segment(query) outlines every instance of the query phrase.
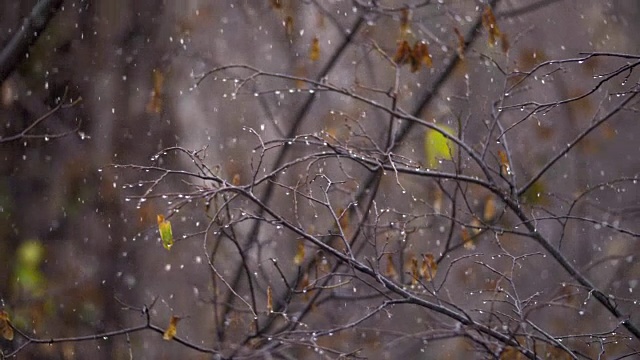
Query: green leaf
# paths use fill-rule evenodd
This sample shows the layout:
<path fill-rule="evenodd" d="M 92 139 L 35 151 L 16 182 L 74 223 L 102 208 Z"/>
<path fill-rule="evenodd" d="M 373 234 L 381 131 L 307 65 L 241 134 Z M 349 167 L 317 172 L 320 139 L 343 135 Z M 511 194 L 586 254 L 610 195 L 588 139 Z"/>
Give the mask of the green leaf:
<path fill-rule="evenodd" d="M 537 180 L 522 194 L 520 199 L 523 203 L 531 205 L 543 205 L 547 204 L 546 189 L 545 183 L 540 180 Z"/>
<path fill-rule="evenodd" d="M 18 259 L 18 263 L 24 266 L 33 268 L 37 267 L 42 263 L 44 256 L 44 247 L 38 240 L 34 240 L 24 242 L 18 247 L 17 251 Z"/>
<path fill-rule="evenodd" d="M 441 133 L 432 129 L 428 129 L 425 134 L 424 146 L 425 150 L 425 157 L 428 168 L 437 169 L 440 164 L 439 160 L 451 160 L 455 150 L 455 143 L 447 138 Z M 453 135 L 454 131 L 449 126 L 441 125 L 438 127 L 445 132 Z"/>
<path fill-rule="evenodd" d="M 45 277 L 40 268 L 45 256 L 45 249 L 41 242 L 37 240 L 31 240 L 21 243 L 16 252 L 17 257 L 15 265 L 15 284 L 22 291 L 30 295 L 37 296 L 41 295 L 45 289 L 46 281 Z"/>
<path fill-rule="evenodd" d="M 157 215 L 157 220 L 162 243 L 165 249 L 170 250 L 174 243 L 174 239 L 173 239 L 171 223 L 165 219 L 163 215 Z"/>

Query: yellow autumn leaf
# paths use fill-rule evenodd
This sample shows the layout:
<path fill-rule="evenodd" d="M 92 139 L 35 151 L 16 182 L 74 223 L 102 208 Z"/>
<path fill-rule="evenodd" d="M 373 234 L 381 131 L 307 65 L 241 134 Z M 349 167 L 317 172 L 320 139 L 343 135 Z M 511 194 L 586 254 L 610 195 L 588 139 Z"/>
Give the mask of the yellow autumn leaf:
<path fill-rule="evenodd" d="M 471 231 L 473 236 L 475 236 L 479 234 L 482 230 L 482 225 L 479 219 L 478 218 L 474 218 L 471 222 Z"/>
<path fill-rule="evenodd" d="M 299 266 L 304 262 L 305 254 L 305 246 L 303 241 L 301 240 L 300 239 L 297 245 L 297 249 L 296 253 L 294 257 L 294 264 Z"/>
<path fill-rule="evenodd" d="M 241 178 L 239 173 L 236 173 L 233 177 L 231 182 L 233 186 L 239 186 L 240 184 Z"/>
<path fill-rule="evenodd" d="M 4 311 L 0 311 L 0 333 L 2 337 L 3 338 L 9 341 L 13 340 L 14 336 L 13 328 L 11 327 L 8 313 Z"/>
<path fill-rule="evenodd" d="M 427 166 L 432 169 L 438 169 L 441 160 L 451 160 L 455 149 L 455 143 L 447 138 L 441 133 L 432 129 L 428 129 L 425 134 L 424 146 L 425 150 L 425 155 Z M 449 126 L 441 125 L 438 127 L 448 134 L 452 134 L 455 132 Z"/>
<path fill-rule="evenodd" d="M 312 41 L 312 42 L 310 50 L 310 57 L 311 61 L 317 61 L 320 57 L 320 45 L 318 37 L 314 37 Z"/>
<path fill-rule="evenodd" d="M 521 201 L 527 204 L 532 205 L 543 205 L 547 203 L 546 190 L 545 183 L 541 180 L 536 180 L 521 196 Z"/>
<path fill-rule="evenodd" d="M 16 278 L 21 280 L 13 284 L 16 290 L 28 294 L 35 296 L 40 296 L 45 291 L 47 280 L 45 275 L 40 268 L 45 258 L 45 247 L 39 240 L 29 240 L 21 243 L 16 250 L 16 256 L 13 271 Z"/>
<path fill-rule="evenodd" d="M 488 196 L 485 202 L 483 214 L 483 220 L 486 222 L 490 222 L 494 220 L 496 215 L 496 206 L 494 197 Z"/>
<path fill-rule="evenodd" d="M 166 220 L 163 215 L 157 215 L 157 220 L 159 231 L 161 237 L 162 243 L 165 249 L 170 250 L 174 243 L 174 241 L 172 233 L 172 229 L 170 221 Z"/>
<path fill-rule="evenodd" d="M 163 339 L 168 341 L 173 339 L 177 333 L 177 323 L 179 322 L 180 318 L 173 315 L 172 315 L 170 319 L 169 325 L 166 329 L 163 335 Z"/>

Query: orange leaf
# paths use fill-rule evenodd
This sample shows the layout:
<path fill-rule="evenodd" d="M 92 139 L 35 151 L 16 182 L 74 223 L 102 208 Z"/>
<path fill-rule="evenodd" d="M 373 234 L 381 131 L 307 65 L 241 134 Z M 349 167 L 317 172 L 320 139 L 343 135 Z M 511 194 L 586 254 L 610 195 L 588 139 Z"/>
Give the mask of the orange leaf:
<path fill-rule="evenodd" d="M 297 250 L 294 259 L 294 264 L 299 266 L 304 262 L 305 254 L 305 248 L 304 241 L 300 239 L 297 245 Z"/>
<path fill-rule="evenodd" d="M 468 230 L 466 228 L 462 228 L 461 233 L 461 235 L 463 242 L 464 249 L 471 250 L 475 249 L 475 245 L 472 238 L 471 237 Z"/>
<path fill-rule="evenodd" d="M 398 65 L 402 65 L 406 63 L 410 60 L 411 56 L 411 52 L 412 50 L 409 44 L 406 40 L 404 40 L 398 44 L 398 47 L 395 54 L 393 58 L 394 63 Z"/>
<path fill-rule="evenodd" d="M 172 315 L 170 319 L 169 325 L 166 329 L 163 335 L 163 339 L 168 341 L 173 339 L 175 336 L 177 332 L 177 323 L 179 322 L 180 318 L 173 315 Z"/>
<path fill-rule="evenodd" d="M 387 264 L 385 272 L 385 276 L 395 279 L 397 279 L 398 275 L 394 265 L 392 256 L 389 252 L 387 255 Z"/>
<path fill-rule="evenodd" d="M 436 275 L 438 265 L 435 260 L 434 255 L 429 253 L 430 254 L 423 254 L 423 259 L 421 269 L 421 276 L 427 281 L 431 281 Z"/>
<path fill-rule="evenodd" d="M 505 176 L 510 175 L 510 168 L 507 153 L 501 150 L 498 150 L 498 154 L 500 165 L 500 170 L 502 175 Z"/>
<path fill-rule="evenodd" d="M 429 52 L 427 44 L 421 41 L 416 41 L 412 50 L 410 58 L 411 68 L 411 72 L 417 72 L 420 68 L 423 63 L 428 67 L 432 67 L 432 61 Z"/>
<path fill-rule="evenodd" d="M 419 270 L 418 267 L 418 259 L 414 256 L 412 256 L 411 261 L 411 269 L 412 281 L 412 285 L 416 285 L 420 276 Z"/>
<path fill-rule="evenodd" d="M 490 6 L 487 6 L 484 11 L 482 15 L 482 21 L 483 25 L 489 34 L 488 43 L 492 48 L 496 43 L 501 34 L 498 26 L 493 12 Z"/>
<path fill-rule="evenodd" d="M 235 186 L 239 186 L 240 184 L 240 175 L 241 174 L 237 173 L 233 176 L 232 181 L 232 185 Z"/>
<path fill-rule="evenodd" d="M 270 313 L 274 312 L 273 311 L 273 305 L 272 290 L 270 286 L 268 286 L 267 289 L 267 311 Z"/>
<path fill-rule="evenodd" d="M 10 321 L 8 313 L 4 311 L 0 311 L 0 333 L 2 337 L 3 338 L 9 341 L 13 340 L 14 336 L 14 332 L 13 329 L 10 324 Z"/>
<path fill-rule="evenodd" d="M 312 41 L 311 47 L 310 50 L 310 57 L 311 61 L 316 61 L 319 59 L 320 55 L 320 48 L 319 39 L 315 36 Z"/>

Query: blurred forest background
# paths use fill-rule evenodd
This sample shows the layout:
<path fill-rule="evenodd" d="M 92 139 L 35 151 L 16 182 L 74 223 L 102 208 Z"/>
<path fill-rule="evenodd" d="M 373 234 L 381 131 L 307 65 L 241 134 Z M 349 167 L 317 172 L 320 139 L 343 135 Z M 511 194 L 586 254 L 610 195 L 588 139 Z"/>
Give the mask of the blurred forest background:
<path fill-rule="evenodd" d="M 165 329 L 172 315 L 181 317 L 177 335 L 192 344 L 220 351 L 220 355 L 252 358 L 348 358 L 347 353 L 370 359 L 493 358 L 470 345 L 464 336 L 429 336 L 425 322 L 448 323 L 411 308 L 389 310 L 331 339 L 281 341 L 282 350 L 249 341 L 226 345 L 250 332 L 249 320 L 229 317 L 222 322 L 212 308 L 217 294 L 229 291 L 218 279 L 235 275 L 238 260 L 231 245 L 221 251 L 220 276 L 213 275 L 202 239 L 210 218 L 201 204 L 179 208 L 161 198 L 139 199 L 153 178 L 148 174 L 110 166 L 117 163 L 184 169 L 192 165 L 191 158 L 172 155 L 153 157 L 167 147 L 207 151 L 203 163 L 232 185 L 249 183 L 259 143 L 251 128 L 265 141 L 301 134 L 320 134 L 366 149 L 367 141 L 349 135 L 358 122 L 372 139 L 385 139 L 389 114 L 328 90 L 317 95 L 295 90 L 313 88 L 307 83 L 277 79 L 247 84 L 236 94 L 233 80 L 251 72 L 211 75 L 196 86 L 200 76 L 215 67 L 244 64 L 265 71 L 318 80 L 389 105 L 389 90 L 397 84 L 399 107 L 421 118 L 456 129 L 464 121 L 464 141 L 479 150 L 496 101 L 504 100 L 508 72 L 529 70 L 544 61 L 574 58 L 592 52 L 640 54 L 640 5 L 637 1 L 527 0 L 491 1 L 502 39 L 492 44 L 490 24 L 481 25 L 487 1 L 457 0 L 284 0 L 64 1 L 24 58 L 1 85 L 0 120 L 0 305 L 16 328 L 39 339 L 93 335 L 144 324 L 145 315 L 127 308 L 149 306 L 153 324 Z M 639 313 L 632 299 L 638 299 L 638 185 L 629 181 L 578 204 L 575 215 L 599 220 L 595 223 L 577 221 L 566 227 L 541 219 L 537 230 L 553 239 L 563 238 L 562 253 L 607 293 L 630 300 L 619 306 L 625 314 Z M 538 182 L 526 213 L 540 218 L 556 216 L 581 190 L 624 177 L 637 177 L 640 170 L 640 124 L 632 105 L 578 144 Z M 376 206 L 395 215 L 384 235 L 412 245 L 388 245 L 402 258 L 427 252 L 440 256 L 449 231 L 467 241 L 460 225 L 437 219 L 431 222 L 422 207 L 412 205 L 414 198 L 431 210 L 447 191 L 471 200 L 458 213 L 486 207 L 486 192 L 471 193 L 422 178 L 395 178 L 392 174 L 378 186 Z M 591 97 L 550 108 L 547 114 L 536 114 L 509 132 L 511 168 L 521 186 L 608 107 L 609 94 L 627 90 L 623 78 L 615 78 Z M 161 332 L 143 331 L 91 341 L 65 341 L 51 345 L 32 344 L 20 350 L 18 358 L 72 359 L 76 358 L 115 359 L 212 358 L 175 341 L 163 341 Z M 601 57 L 584 63 L 572 63 L 518 90 L 512 103 L 561 101 L 594 89 L 594 75 L 606 73 L 635 60 Z M 449 249 L 439 268 L 450 268 L 448 299 L 465 310 L 482 308 L 472 294 L 493 278 L 475 262 L 497 251 L 491 235 L 472 248 Z M 533 317 L 556 335 L 616 330 L 615 319 L 578 291 L 562 294 L 569 303 Z M 521 239 L 508 244 L 519 253 L 542 254 L 525 261 L 517 282 L 523 298 L 545 294 L 539 303 L 557 304 L 558 288 L 574 282 L 539 246 Z M 250 225 L 237 223 L 237 235 L 264 245 L 249 259 L 264 268 L 276 256 L 288 274 L 296 274 L 297 237 L 266 226 L 253 233 Z M 0 49 L 6 45 L 38 2 L 34 0 L 0 1 Z M 422 63 L 414 73 L 407 65 L 396 71 L 391 63 L 403 38 L 428 44 L 432 64 Z M 310 233 L 331 225 L 332 217 L 302 217 L 283 187 L 271 196 L 270 207 L 298 219 Z M 322 329 L 353 319 L 354 306 L 372 306 L 368 297 L 355 305 L 323 307 L 303 322 Z M 365 183 L 335 175 L 344 172 L 359 180 L 363 170 L 347 170 L 331 163 L 328 174 L 345 181 L 331 199 L 343 209 L 356 207 L 352 195 Z M 424 164 L 424 130 L 413 129 L 393 151 Z M 156 215 L 170 213 L 176 243 L 168 252 L 160 242 Z M 192 192 L 188 179 L 168 177 L 154 189 L 172 194 Z M 271 267 L 256 293 L 264 304 L 268 284 L 281 293 L 280 275 Z M 609 342 L 601 339 L 590 345 L 575 345 L 583 358 L 594 357 Z M 282 181 L 293 186 L 300 178 L 313 177 L 313 166 L 291 170 Z M 3 355 L 17 350 L 25 341 L 17 333 L 12 341 L 0 339 Z M 640 349 L 639 340 L 627 339 L 613 354 Z M 456 268 L 449 260 L 474 252 L 479 256 Z M 405 260 L 389 257 L 401 279 L 406 276 Z M 507 128 L 529 111 L 523 107 L 505 120 Z M 285 158 L 290 160 L 307 153 L 294 147 Z M 507 164 L 496 155 L 488 159 L 499 169 Z M 277 160 L 268 157 L 262 165 L 270 171 Z M 33 122 L 54 109 L 52 114 L 32 128 Z M 637 83 L 637 76 L 629 69 L 628 83 Z M 247 291 L 247 283 L 238 282 L 237 292 Z M 442 167 L 472 173 L 469 167 Z M 222 323 L 229 327 L 228 335 L 220 336 Z M 459 41 L 477 37 L 466 47 Z M 407 233 L 416 222 L 426 222 Z M 436 207 L 450 208 L 446 200 Z M 344 354 L 319 349 L 340 349 Z"/>

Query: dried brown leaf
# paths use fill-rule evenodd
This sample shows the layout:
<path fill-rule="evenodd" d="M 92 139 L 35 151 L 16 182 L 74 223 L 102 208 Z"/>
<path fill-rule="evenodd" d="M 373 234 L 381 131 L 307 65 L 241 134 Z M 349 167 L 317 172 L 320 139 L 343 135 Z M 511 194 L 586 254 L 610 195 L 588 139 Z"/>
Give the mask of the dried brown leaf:
<path fill-rule="evenodd" d="M 500 170 L 502 175 L 505 176 L 510 175 L 510 169 L 508 157 L 505 151 L 501 150 L 497 150 L 499 151 L 497 152 L 500 164 Z"/>
<path fill-rule="evenodd" d="M 484 11 L 482 15 L 482 22 L 484 27 L 488 32 L 489 37 L 488 38 L 488 43 L 491 47 L 495 46 L 496 42 L 500 38 L 501 34 L 500 30 L 496 21 L 495 16 L 490 6 L 487 6 Z"/>
<path fill-rule="evenodd" d="M 293 17 L 289 15 L 290 16 L 287 16 L 283 22 L 283 25 L 285 29 L 285 32 L 288 38 L 291 38 L 293 34 L 294 30 L 294 21 Z"/>
<path fill-rule="evenodd" d="M 169 325 L 166 329 L 163 335 L 163 339 L 168 341 L 173 339 L 177 333 L 177 324 L 182 319 L 173 315 L 172 315 L 170 319 Z"/>
<path fill-rule="evenodd" d="M 303 240 L 299 240 L 297 245 L 297 249 L 296 253 L 294 257 L 294 264 L 299 266 L 304 262 L 305 254 L 305 245 Z"/>
<path fill-rule="evenodd" d="M 408 42 L 409 41 L 404 40 L 399 43 L 395 54 L 393 58 L 394 63 L 401 66 L 402 65 L 410 61 L 412 49 Z"/>
<path fill-rule="evenodd" d="M 318 37 L 314 37 L 311 44 L 309 56 L 310 56 L 311 61 L 315 61 L 319 60 L 320 56 L 320 45 Z"/>
<path fill-rule="evenodd" d="M 4 311 L 0 311 L 0 334 L 4 339 L 9 341 L 13 340 L 14 336 L 14 332 L 13 329 L 10 324 L 10 319 L 8 313 Z"/>
<path fill-rule="evenodd" d="M 386 276 L 393 279 L 397 279 L 398 278 L 398 274 L 394 264 L 392 254 L 388 253 L 387 256 L 387 263 L 385 271 L 385 276 Z"/>
<path fill-rule="evenodd" d="M 240 175 L 239 173 L 235 173 L 232 179 L 232 185 L 235 186 L 239 186 L 240 184 L 240 179 L 241 181 Z"/>
<path fill-rule="evenodd" d="M 436 276 L 438 265 L 433 254 L 429 253 L 427 254 L 423 254 L 423 259 L 421 269 L 421 276 L 427 281 L 431 281 Z"/>
<path fill-rule="evenodd" d="M 468 250 L 472 250 L 475 249 L 475 245 L 473 240 L 468 231 L 467 228 L 462 228 L 461 233 L 461 235 L 463 243 L 464 248 Z"/>
<path fill-rule="evenodd" d="M 163 107 L 163 101 L 162 97 L 165 77 L 163 73 L 158 69 L 154 69 L 152 73 L 153 88 L 150 95 L 150 98 L 146 106 L 147 113 L 153 113 L 157 114 L 161 112 Z"/>
<path fill-rule="evenodd" d="M 496 215 L 496 205 L 494 197 L 488 196 L 485 202 L 484 207 L 483 216 L 483 220 L 486 222 L 490 222 L 494 220 Z"/>
<path fill-rule="evenodd" d="M 273 311 L 273 300 L 272 289 L 269 285 L 267 288 L 267 311 L 270 313 L 274 312 Z"/>

